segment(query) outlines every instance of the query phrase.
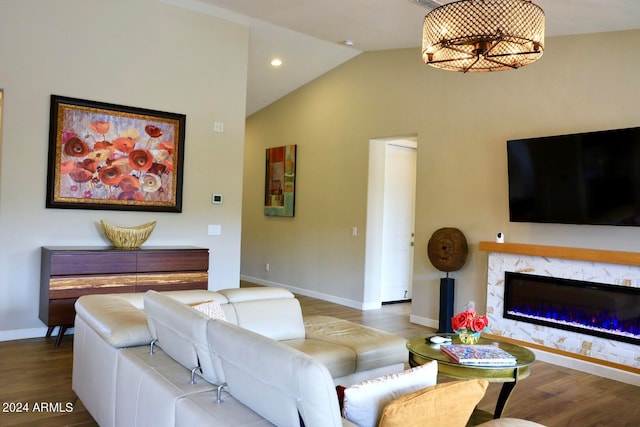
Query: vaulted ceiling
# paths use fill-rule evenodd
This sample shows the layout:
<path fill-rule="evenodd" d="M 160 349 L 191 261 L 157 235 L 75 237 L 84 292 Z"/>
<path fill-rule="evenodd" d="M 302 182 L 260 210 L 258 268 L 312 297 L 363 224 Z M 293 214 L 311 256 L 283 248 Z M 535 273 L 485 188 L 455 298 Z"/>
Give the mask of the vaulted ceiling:
<path fill-rule="evenodd" d="M 214 15 L 224 19 L 248 25 L 251 29 L 247 103 L 247 116 L 259 110 L 315 78 L 364 51 L 415 47 L 418 58 L 424 17 L 433 7 L 453 1 L 439 0 L 162 0 L 167 2 Z M 546 36 L 554 36 L 640 29 L 640 0 L 534 0 L 544 10 L 546 17 Z M 284 62 L 279 68 L 271 67 L 270 62 L 276 56 Z M 354 42 L 352 46 L 344 44 L 349 40 Z"/>

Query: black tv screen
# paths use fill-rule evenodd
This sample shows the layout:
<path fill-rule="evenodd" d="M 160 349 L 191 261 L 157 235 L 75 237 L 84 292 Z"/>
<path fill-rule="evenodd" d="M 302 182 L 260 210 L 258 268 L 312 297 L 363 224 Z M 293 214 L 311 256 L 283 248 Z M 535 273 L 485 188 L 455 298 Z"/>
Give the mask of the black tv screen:
<path fill-rule="evenodd" d="M 510 221 L 519 222 L 640 226 L 640 128 L 623 129 L 507 141 Z"/>

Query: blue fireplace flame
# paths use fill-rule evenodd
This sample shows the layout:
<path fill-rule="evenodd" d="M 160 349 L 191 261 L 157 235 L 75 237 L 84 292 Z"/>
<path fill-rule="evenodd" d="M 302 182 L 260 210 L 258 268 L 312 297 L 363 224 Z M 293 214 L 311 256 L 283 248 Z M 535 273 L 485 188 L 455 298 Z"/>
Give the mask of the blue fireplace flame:
<path fill-rule="evenodd" d="M 505 272 L 505 296 L 504 317 L 607 338 L 640 344 L 640 288 L 635 288 L 587 282 L 510 272 Z"/>
<path fill-rule="evenodd" d="M 536 307 L 526 305 L 516 306 L 509 311 L 515 315 L 520 315 L 570 324 L 579 327 L 585 327 L 598 329 L 604 332 L 634 336 L 640 338 L 640 318 L 620 320 L 617 314 L 608 310 L 598 310 L 594 313 L 587 310 L 570 306 L 552 307 L 547 304 L 543 304 L 542 306 Z"/>

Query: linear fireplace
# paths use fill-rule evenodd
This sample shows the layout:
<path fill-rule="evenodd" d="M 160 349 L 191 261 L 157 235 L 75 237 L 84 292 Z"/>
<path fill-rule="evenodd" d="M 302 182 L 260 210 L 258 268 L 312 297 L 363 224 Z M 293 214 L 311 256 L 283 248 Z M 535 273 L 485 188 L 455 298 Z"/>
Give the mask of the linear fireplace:
<path fill-rule="evenodd" d="M 503 318 L 510 319 L 562 329 L 634 344 L 640 344 L 640 288 L 612 285 L 505 271 L 504 308 Z"/>

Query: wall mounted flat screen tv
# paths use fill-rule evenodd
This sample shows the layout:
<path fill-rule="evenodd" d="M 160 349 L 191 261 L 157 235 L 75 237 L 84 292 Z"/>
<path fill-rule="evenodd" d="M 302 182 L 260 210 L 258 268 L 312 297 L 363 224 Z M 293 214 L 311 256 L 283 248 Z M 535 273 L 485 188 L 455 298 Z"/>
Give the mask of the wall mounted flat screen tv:
<path fill-rule="evenodd" d="M 640 226 L 640 127 L 623 129 L 507 141 L 510 221 L 515 222 Z"/>

